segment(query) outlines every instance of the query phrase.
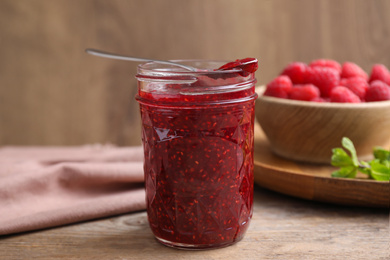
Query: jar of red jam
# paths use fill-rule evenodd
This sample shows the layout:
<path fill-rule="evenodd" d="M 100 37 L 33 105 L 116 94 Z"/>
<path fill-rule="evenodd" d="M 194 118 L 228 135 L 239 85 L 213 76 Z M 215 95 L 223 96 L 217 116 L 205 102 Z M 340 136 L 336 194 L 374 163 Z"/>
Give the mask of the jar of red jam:
<path fill-rule="evenodd" d="M 223 63 L 208 61 L 180 61 L 200 69 L 196 71 L 189 71 L 178 67 L 153 63 L 142 64 L 138 68 L 138 94 L 136 98 L 140 105 L 142 125 L 142 138 L 144 150 L 144 165 L 147 211 L 150 227 L 158 241 L 168 246 L 186 249 L 200 249 L 215 248 L 230 245 L 242 239 L 252 217 L 253 191 L 254 106 L 256 97 L 255 88 L 256 79 L 253 70 L 247 71 L 240 68 L 217 70 Z"/>

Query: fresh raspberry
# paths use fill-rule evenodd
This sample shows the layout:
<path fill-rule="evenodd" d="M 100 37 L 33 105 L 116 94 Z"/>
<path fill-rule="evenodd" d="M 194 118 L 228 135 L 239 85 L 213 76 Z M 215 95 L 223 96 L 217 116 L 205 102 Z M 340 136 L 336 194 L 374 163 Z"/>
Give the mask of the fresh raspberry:
<path fill-rule="evenodd" d="M 354 93 L 363 101 L 365 97 L 366 93 L 367 90 L 369 86 L 366 80 L 361 77 L 353 77 L 351 78 L 345 78 L 341 80 L 340 81 L 340 86 L 344 86 L 346 87 Z"/>
<path fill-rule="evenodd" d="M 374 80 L 370 85 L 367 91 L 365 99 L 367 102 L 380 101 L 390 100 L 390 86 L 383 82 L 378 80 Z"/>
<path fill-rule="evenodd" d="M 282 75 L 277 77 L 269 83 L 268 82 L 267 87 L 264 93 L 265 96 L 270 96 L 282 98 L 288 98 L 289 93 L 292 87 L 292 83 L 289 77 L 287 76 Z"/>
<path fill-rule="evenodd" d="M 311 84 L 308 84 L 304 85 L 294 85 L 291 89 L 289 93 L 289 98 L 295 100 L 311 101 L 312 100 L 316 98 L 320 97 L 320 93 L 319 89 L 315 86 Z"/>
<path fill-rule="evenodd" d="M 329 96 L 331 91 L 334 87 L 338 86 L 340 78 L 339 79 L 339 74 L 336 69 L 325 67 L 308 67 L 306 74 L 306 80 L 305 78 L 306 83 L 315 85 L 315 86 L 319 88 L 322 97 L 327 97 Z"/>
<path fill-rule="evenodd" d="M 342 66 L 340 77 L 343 78 L 357 77 L 361 77 L 365 79 L 366 81 L 368 78 L 368 76 L 366 72 L 360 67 L 356 64 L 351 62 L 345 62 Z"/>
<path fill-rule="evenodd" d="M 386 84 L 390 85 L 390 73 L 386 66 L 385 66 L 382 64 L 376 64 L 372 67 L 371 74 L 369 80 L 370 83 L 376 80 L 379 80 L 386 83 Z"/>
<path fill-rule="evenodd" d="M 330 94 L 330 100 L 331 102 L 344 103 L 359 103 L 361 102 L 359 97 L 352 92 L 352 91 L 347 88 L 343 86 L 338 86 L 334 88 L 333 88 Z"/>
<path fill-rule="evenodd" d="M 328 100 L 325 100 L 327 99 L 320 97 L 316 97 L 318 98 L 315 98 L 309 101 L 323 103 L 328 102 Z"/>
<path fill-rule="evenodd" d="M 339 85 L 341 86 L 345 86 L 347 84 L 348 80 L 348 78 L 340 78 Z"/>
<path fill-rule="evenodd" d="M 309 67 L 327 67 L 335 69 L 340 73 L 341 73 L 341 66 L 337 61 L 329 59 L 316 59 L 318 60 L 313 60 L 309 65 Z"/>
<path fill-rule="evenodd" d="M 305 63 L 301 62 L 292 62 L 282 71 L 281 75 L 285 75 L 289 77 L 291 80 L 293 84 L 303 84 L 304 82 L 305 74 L 307 69 L 307 65 Z"/>

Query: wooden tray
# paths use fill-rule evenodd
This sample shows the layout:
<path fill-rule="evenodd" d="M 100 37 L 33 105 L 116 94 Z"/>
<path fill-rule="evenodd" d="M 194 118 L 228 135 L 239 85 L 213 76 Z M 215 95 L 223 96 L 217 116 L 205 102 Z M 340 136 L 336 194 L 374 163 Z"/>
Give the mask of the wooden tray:
<path fill-rule="evenodd" d="M 279 157 L 273 154 L 270 149 L 269 144 L 260 126 L 256 122 L 255 129 L 255 153 L 254 160 L 255 164 L 254 168 L 255 178 L 255 182 L 262 187 L 285 194 L 305 199 L 311 200 L 338 204 L 355 206 L 378 207 L 388 208 L 390 199 L 390 183 L 364 179 L 354 179 L 332 178 L 331 174 L 335 169 L 334 167 L 325 165 L 316 165 L 296 162 Z"/>

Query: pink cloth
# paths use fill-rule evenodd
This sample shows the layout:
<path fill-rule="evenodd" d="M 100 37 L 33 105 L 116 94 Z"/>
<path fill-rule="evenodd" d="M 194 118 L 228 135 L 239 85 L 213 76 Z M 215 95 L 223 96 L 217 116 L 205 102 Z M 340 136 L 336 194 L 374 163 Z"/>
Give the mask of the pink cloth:
<path fill-rule="evenodd" d="M 113 146 L 98 146 L 66 147 L 6 147 L 0 148 L 0 235 L 9 234 L 51 227 L 88 220 L 145 209 L 145 193 L 143 183 L 143 152 L 141 147 L 133 147 L 121 148 Z"/>

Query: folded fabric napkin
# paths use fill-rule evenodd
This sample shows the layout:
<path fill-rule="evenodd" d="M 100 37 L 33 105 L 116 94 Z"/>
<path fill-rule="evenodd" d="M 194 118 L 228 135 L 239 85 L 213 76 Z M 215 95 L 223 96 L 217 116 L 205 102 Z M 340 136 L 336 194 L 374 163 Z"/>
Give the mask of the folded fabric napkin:
<path fill-rule="evenodd" d="M 3 235 L 46 228 L 145 209 L 145 193 L 143 183 L 143 154 L 142 147 L 129 147 L 123 148 L 107 145 L 94 145 L 92 146 L 68 147 L 6 147 L 0 148 L 0 235 Z"/>

